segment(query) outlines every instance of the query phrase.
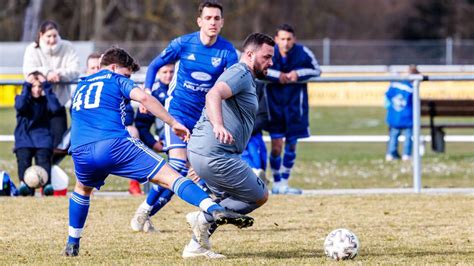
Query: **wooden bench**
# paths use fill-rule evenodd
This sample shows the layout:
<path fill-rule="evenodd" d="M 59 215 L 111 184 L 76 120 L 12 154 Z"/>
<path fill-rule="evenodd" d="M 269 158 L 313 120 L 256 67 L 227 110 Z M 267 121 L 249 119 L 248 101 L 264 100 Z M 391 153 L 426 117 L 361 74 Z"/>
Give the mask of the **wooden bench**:
<path fill-rule="evenodd" d="M 432 150 L 436 152 L 445 152 L 445 144 L 444 137 L 445 135 L 444 128 L 474 128 L 474 123 L 458 122 L 460 123 L 435 123 L 435 117 L 465 117 L 474 116 L 474 99 L 461 99 L 457 100 L 435 99 L 421 99 L 421 116 L 430 116 L 430 123 L 421 125 L 422 128 L 430 128 L 432 141 L 431 142 Z"/>

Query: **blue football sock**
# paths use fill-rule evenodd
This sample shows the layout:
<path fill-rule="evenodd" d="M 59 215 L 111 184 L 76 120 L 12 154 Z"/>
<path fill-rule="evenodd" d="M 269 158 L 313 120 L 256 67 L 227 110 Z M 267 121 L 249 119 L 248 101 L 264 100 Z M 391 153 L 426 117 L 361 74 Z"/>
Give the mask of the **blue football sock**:
<path fill-rule="evenodd" d="M 279 156 L 274 156 L 271 154 L 269 159 L 270 163 L 270 165 L 274 180 L 274 182 L 279 182 L 281 179 L 280 169 L 281 165 L 281 157 Z"/>
<path fill-rule="evenodd" d="M 285 152 L 283 158 L 283 165 L 282 169 L 281 174 L 282 179 L 286 180 L 286 183 L 289 178 L 291 171 L 292 167 L 293 168 L 296 156 L 296 151 L 297 139 L 287 139 L 285 142 Z"/>
<path fill-rule="evenodd" d="M 146 203 L 151 206 L 154 206 L 158 201 L 161 193 L 165 188 L 162 187 L 156 184 L 152 184 L 152 190 L 151 188 L 146 199 Z"/>
<path fill-rule="evenodd" d="M 166 189 L 162 187 L 160 187 L 161 191 L 160 192 L 159 198 L 157 202 L 152 208 L 149 215 L 152 216 L 154 215 L 168 203 L 171 199 L 174 194 L 171 190 Z"/>
<path fill-rule="evenodd" d="M 178 177 L 174 182 L 172 186 L 173 192 L 177 194 L 180 198 L 192 205 L 199 207 L 206 212 L 210 213 L 216 210 L 225 209 L 211 200 L 207 194 L 193 182 L 189 179 L 182 177 Z"/>
<path fill-rule="evenodd" d="M 289 179 L 292 167 L 294 166 L 295 159 L 296 157 L 296 153 L 293 151 L 285 151 L 285 153 L 283 159 L 283 165 L 281 173 L 281 178 L 286 180 Z"/>
<path fill-rule="evenodd" d="M 84 226 L 87 217 L 90 204 L 90 196 L 84 196 L 77 193 L 73 192 L 71 197 L 69 201 L 69 232 L 68 243 L 74 243 L 79 244 L 80 239 Z"/>

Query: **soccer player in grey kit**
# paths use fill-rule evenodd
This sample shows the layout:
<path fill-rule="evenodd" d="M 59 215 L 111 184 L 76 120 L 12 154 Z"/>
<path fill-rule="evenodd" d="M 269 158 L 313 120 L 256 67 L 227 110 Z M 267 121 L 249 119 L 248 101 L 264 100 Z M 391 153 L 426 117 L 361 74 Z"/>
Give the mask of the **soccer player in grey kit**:
<path fill-rule="evenodd" d="M 188 157 L 191 165 L 199 176 L 204 179 L 209 188 L 217 197 L 220 205 L 241 214 L 247 214 L 266 203 L 268 196 L 268 192 L 264 183 L 240 157 L 250 139 L 258 108 L 255 78 L 264 78 L 268 69 L 272 64 L 275 43 L 270 36 L 260 33 L 253 33 L 246 38 L 243 47 L 243 52 L 239 63 L 235 64 L 224 72 L 218 79 L 213 87 L 206 96 L 206 103 L 200 118 L 194 128 L 193 133 L 188 144 Z M 186 214 L 186 218 L 193 231 L 193 236 L 189 244 L 184 248 L 182 256 L 186 258 L 198 257 L 215 258 L 222 258 L 226 256 L 212 252 L 209 237 L 217 227 L 208 213 L 199 211 Z"/>

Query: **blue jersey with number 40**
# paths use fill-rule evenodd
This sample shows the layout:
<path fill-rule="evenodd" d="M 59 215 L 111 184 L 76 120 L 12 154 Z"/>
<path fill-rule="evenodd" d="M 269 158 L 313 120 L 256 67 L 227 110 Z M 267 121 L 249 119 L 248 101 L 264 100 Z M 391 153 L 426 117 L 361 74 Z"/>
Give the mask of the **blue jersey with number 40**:
<path fill-rule="evenodd" d="M 71 151 L 82 145 L 107 139 L 130 137 L 124 125 L 125 115 L 125 105 L 130 99 L 130 93 L 133 88 L 137 87 L 134 82 L 122 75 L 106 70 L 102 70 L 97 73 L 81 79 L 74 94 L 71 112 L 72 119 L 71 134 Z"/>

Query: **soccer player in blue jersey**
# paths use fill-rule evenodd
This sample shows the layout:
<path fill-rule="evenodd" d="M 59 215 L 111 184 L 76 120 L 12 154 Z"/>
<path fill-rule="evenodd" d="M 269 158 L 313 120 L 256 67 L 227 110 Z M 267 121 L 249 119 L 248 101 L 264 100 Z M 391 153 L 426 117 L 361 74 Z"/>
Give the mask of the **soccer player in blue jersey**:
<path fill-rule="evenodd" d="M 313 53 L 306 47 L 296 43 L 296 38 L 294 29 L 289 24 L 285 24 L 277 28 L 275 39 L 276 44 L 275 49 L 275 55 L 273 59 L 273 65 L 268 72 L 267 78 L 275 82 L 266 86 L 266 93 L 268 102 L 269 118 L 266 129 L 270 133 L 271 139 L 271 152 L 269 160 L 274 179 L 272 193 L 277 194 L 301 194 L 302 190 L 288 186 L 288 180 L 296 158 L 296 148 L 298 139 L 301 138 L 309 137 L 308 99 L 307 84 L 293 82 L 306 80 L 310 78 L 319 76 L 321 72 L 319 65 Z M 285 143 L 284 150 L 283 163 L 281 156 L 283 148 L 283 142 Z"/>
<path fill-rule="evenodd" d="M 241 228 L 253 225 L 253 218 L 228 211 L 211 200 L 206 193 L 190 180 L 182 176 L 174 170 L 160 157 L 138 140 L 130 137 L 124 126 L 124 111 L 126 102 L 132 100 L 138 101 L 154 115 L 168 124 L 176 135 L 187 141 L 190 133 L 188 129 L 174 119 L 155 98 L 145 92 L 137 86 L 128 77 L 140 68 L 127 52 L 119 48 L 111 48 L 105 52 L 101 60 L 101 71 L 88 77 L 82 78 L 74 95 L 71 112 L 72 118 L 70 153 L 73 159 L 77 181 L 69 202 L 69 235 L 64 254 L 68 256 L 77 256 L 79 252 L 79 242 L 88 213 L 90 202 L 90 195 L 94 187 L 100 189 L 108 175 L 112 174 L 127 177 L 142 182 L 150 181 L 171 190 L 188 203 L 199 207 L 211 215 L 216 223 L 227 224 L 233 224 Z"/>
<path fill-rule="evenodd" d="M 205 103 L 205 96 L 222 72 L 238 61 L 235 49 L 231 43 L 218 35 L 224 23 L 222 6 L 215 2 L 208 1 L 200 5 L 197 23 L 201 30 L 174 39 L 164 51 L 151 62 L 148 69 L 145 82 L 145 88 L 150 88 L 153 83 L 156 73 L 161 66 L 176 61 L 176 70 L 174 78 L 170 85 L 165 106 L 169 113 L 191 131 L 198 120 Z M 170 126 L 165 126 L 165 148 L 168 152 L 170 166 L 185 177 L 188 171 L 188 166 L 186 151 L 187 144 L 172 132 Z M 131 222 L 131 226 L 134 231 L 142 231 L 145 223 L 150 216 L 152 208 L 156 211 L 165 205 L 160 203 L 161 196 L 166 190 L 154 185 L 147 198 L 138 208 Z"/>

